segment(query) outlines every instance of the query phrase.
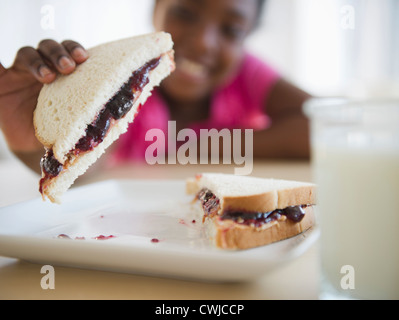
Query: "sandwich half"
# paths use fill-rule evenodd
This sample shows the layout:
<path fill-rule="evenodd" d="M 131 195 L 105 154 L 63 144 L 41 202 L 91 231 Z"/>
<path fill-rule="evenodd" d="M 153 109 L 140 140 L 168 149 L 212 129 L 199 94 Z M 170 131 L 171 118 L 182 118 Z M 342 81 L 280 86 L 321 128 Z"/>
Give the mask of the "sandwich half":
<path fill-rule="evenodd" d="M 186 190 L 188 194 L 195 195 L 194 204 L 200 212 L 207 234 L 216 246 L 223 249 L 246 249 L 265 245 L 295 236 L 312 227 L 315 223 L 313 208 L 315 201 L 315 184 L 294 181 L 271 179 L 266 179 L 244 176 L 239 176 L 224 174 L 204 173 L 198 175 L 194 178 L 186 180 Z"/>
<path fill-rule="evenodd" d="M 74 183 L 75 179 L 86 171 L 123 132 L 127 131 L 128 124 L 133 121 L 140 108 L 151 94 L 152 89 L 173 71 L 175 67 L 173 56 L 173 43 L 170 35 L 163 32 L 158 32 L 115 41 L 100 45 L 88 50 L 89 58 L 82 64 L 77 66 L 76 70 L 68 76 L 60 75 L 53 83 L 43 86 L 39 96 L 37 106 L 34 113 L 34 125 L 37 138 L 44 145 L 46 152 L 41 161 L 42 176 L 39 189 L 43 198 L 47 197 L 53 202 L 60 202 L 62 194 Z"/>

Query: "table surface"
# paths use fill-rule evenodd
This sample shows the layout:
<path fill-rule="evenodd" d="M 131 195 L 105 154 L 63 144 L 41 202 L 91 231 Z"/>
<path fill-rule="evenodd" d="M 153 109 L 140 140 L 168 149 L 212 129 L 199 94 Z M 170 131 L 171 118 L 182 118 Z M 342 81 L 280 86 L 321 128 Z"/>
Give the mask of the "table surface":
<path fill-rule="evenodd" d="M 243 299 L 317 299 L 319 274 L 318 257 L 318 242 L 301 256 L 268 273 L 252 282 L 236 283 L 217 283 L 201 282 L 128 274 L 63 267 L 55 267 L 55 289 L 43 290 L 40 284 L 42 278 L 41 265 L 6 257 L 0 257 L 0 299 L 152 299 L 156 300 L 185 299 L 201 300 L 206 299 Z M 234 165 L 160 165 L 156 166 L 136 165 L 89 171 L 75 182 L 76 186 L 113 178 L 152 179 L 184 179 L 200 172 L 214 172 L 233 173 Z M 0 208 L 38 197 L 38 176 L 15 159 L 0 161 Z M 256 176 L 304 181 L 312 181 L 310 162 L 282 161 L 255 161 L 252 175 Z"/>

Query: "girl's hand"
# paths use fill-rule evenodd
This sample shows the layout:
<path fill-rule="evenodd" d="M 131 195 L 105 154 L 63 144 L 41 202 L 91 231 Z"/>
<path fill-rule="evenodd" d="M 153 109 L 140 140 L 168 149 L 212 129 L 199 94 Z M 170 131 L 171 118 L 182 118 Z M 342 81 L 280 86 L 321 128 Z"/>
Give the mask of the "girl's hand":
<path fill-rule="evenodd" d="M 33 123 L 33 112 L 36 106 L 39 93 L 44 84 L 50 83 L 56 79 L 57 73 L 65 74 L 69 74 L 75 70 L 77 64 L 84 62 L 88 57 L 87 53 L 79 43 L 69 40 L 59 43 L 53 40 L 44 40 L 39 43 L 37 50 L 32 47 L 24 47 L 19 50 L 12 66 L 6 70 L 0 62 L 0 126 L 10 149 L 17 154 L 21 154 L 37 153 L 38 150 L 43 150 L 42 146 L 36 138 Z"/>

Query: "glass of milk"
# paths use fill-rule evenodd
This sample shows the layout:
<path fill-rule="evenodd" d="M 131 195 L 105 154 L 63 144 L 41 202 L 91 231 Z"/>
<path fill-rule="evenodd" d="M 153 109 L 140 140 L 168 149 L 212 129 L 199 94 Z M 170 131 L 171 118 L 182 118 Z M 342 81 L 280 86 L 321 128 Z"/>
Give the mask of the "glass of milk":
<path fill-rule="evenodd" d="M 311 99 L 303 107 L 311 122 L 312 166 L 317 189 L 317 216 L 321 231 L 320 244 L 321 272 L 322 274 L 320 299 L 399 299 L 399 99 L 352 101 L 345 99 L 325 99 Z"/>

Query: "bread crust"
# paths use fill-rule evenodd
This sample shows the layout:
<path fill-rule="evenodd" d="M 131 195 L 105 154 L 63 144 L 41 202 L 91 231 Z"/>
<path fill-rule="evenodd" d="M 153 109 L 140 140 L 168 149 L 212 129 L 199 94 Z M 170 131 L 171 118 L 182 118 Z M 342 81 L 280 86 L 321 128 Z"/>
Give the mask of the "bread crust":
<path fill-rule="evenodd" d="M 312 204 L 316 203 L 315 190 L 315 185 L 311 183 L 273 179 L 262 179 L 250 177 L 246 177 L 218 174 L 212 174 L 204 173 L 199 175 L 195 178 L 186 179 L 186 192 L 193 195 L 197 193 L 203 188 L 209 188 L 220 200 L 220 206 L 219 213 L 229 210 L 234 210 L 248 212 L 267 212 L 279 209 L 283 209 L 289 206 Z M 208 184 L 210 180 L 219 180 L 222 185 L 225 177 L 232 179 L 236 179 L 238 184 L 242 182 L 243 185 L 252 183 L 252 179 L 256 182 L 263 180 L 266 185 L 267 181 L 276 186 L 272 190 L 262 191 L 262 185 L 257 191 L 252 194 L 246 195 L 230 195 L 227 193 L 221 194 L 214 190 Z"/>
<path fill-rule="evenodd" d="M 277 200 L 276 191 L 265 192 L 265 193 L 246 196 L 234 197 L 222 197 L 220 212 L 225 212 L 223 211 L 229 210 L 249 212 L 266 212 L 271 211 L 277 208 Z"/>
<path fill-rule="evenodd" d="M 230 220 L 221 220 L 220 217 L 213 217 L 213 227 L 209 223 L 207 228 L 214 228 L 214 230 L 209 233 L 213 234 L 212 239 L 217 247 L 224 249 L 246 249 L 265 245 L 295 236 L 311 228 L 315 223 L 315 219 L 313 206 L 309 206 L 305 208 L 305 215 L 302 221 L 296 223 L 288 219 L 284 219 L 281 221 L 274 221 L 264 225 L 263 227 L 257 228 L 245 225 L 241 225 Z"/>
<path fill-rule="evenodd" d="M 292 189 L 284 189 L 278 191 L 278 201 L 277 208 L 285 208 L 290 206 L 294 206 L 300 204 L 312 204 L 316 203 L 315 185 L 311 185 L 307 184 L 309 185 L 304 185 L 300 187 Z"/>

